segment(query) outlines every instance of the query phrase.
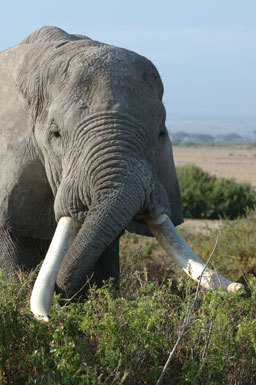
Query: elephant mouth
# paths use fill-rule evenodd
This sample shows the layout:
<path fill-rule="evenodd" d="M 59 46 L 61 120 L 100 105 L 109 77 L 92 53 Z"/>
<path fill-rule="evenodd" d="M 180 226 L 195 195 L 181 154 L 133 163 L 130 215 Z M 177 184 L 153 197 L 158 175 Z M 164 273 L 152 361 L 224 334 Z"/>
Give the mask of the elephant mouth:
<path fill-rule="evenodd" d="M 168 256 L 173 259 L 180 268 L 196 282 L 200 281 L 201 286 L 207 289 L 215 289 L 220 288 L 228 292 L 234 292 L 243 289 L 243 284 L 232 282 L 215 271 L 205 267 L 205 263 L 197 256 L 176 229 L 172 222 L 166 214 L 162 214 L 155 218 L 144 218 L 145 222 L 152 233 L 166 252 Z M 30 307 L 32 312 L 37 319 L 47 322 L 50 320 L 49 315 L 50 305 L 58 272 L 62 261 L 67 251 L 74 240 L 82 224 L 72 217 L 61 217 L 49 249 L 36 280 L 32 293 L 30 303 Z"/>

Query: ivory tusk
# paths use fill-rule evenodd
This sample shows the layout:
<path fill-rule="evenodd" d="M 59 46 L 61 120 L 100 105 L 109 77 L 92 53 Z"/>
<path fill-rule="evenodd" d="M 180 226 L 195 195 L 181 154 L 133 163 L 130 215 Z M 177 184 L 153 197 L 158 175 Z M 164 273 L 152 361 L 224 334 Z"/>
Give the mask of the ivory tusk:
<path fill-rule="evenodd" d="M 147 226 L 159 242 L 168 255 L 172 257 L 179 267 L 195 281 L 199 281 L 201 275 L 205 266 L 205 264 L 193 251 L 177 231 L 169 218 L 165 213 L 154 219 L 146 219 Z M 207 268 L 204 272 L 201 281 L 201 286 L 207 289 L 214 289 L 221 288 L 228 292 L 235 292 L 244 289 L 244 286 L 240 283 L 230 281 L 218 273 L 211 269 Z"/>
<path fill-rule="evenodd" d="M 80 225 L 78 221 L 70 217 L 62 217 L 59 221 L 56 230 L 49 248 L 34 285 L 30 301 L 30 308 L 35 317 L 40 320 L 47 322 L 49 321 L 49 312 L 51 299 L 53 294 L 57 275 L 63 258 L 74 239 L 79 229 Z"/>

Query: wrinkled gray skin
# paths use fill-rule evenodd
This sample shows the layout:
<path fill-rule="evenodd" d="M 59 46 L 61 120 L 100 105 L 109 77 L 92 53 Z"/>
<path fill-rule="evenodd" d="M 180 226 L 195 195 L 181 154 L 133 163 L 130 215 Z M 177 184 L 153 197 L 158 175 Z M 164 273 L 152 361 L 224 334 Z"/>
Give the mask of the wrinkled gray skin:
<path fill-rule="evenodd" d="M 69 297 L 78 291 L 84 284 L 88 276 L 92 275 L 95 282 L 100 285 L 101 281 L 110 277 L 119 278 L 118 239 L 125 229 L 142 234 L 150 234 L 143 220 L 146 215 L 153 218 L 167 212 L 175 225 L 182 223 L 181 197 L 172 155 L 172 149 L 165 125 L 165 110 L 162 102 L 163 86 L 157 70 L 149 60 L 131 51 L 101 43 L 80 35 L 70 35 L 55 27 L 44 27 L 29 36 L 18 45 L 0 53 L 0 156 L 2 165 L 0 179 L 0 264 L 8 274 L 22 269 L 32 269 L 43 259 L 56 228 L 56 221 L 62 216 L 71 216 L 82 222 L 81 230 L 65 256 L 57 278 L 57 289 Z"/>

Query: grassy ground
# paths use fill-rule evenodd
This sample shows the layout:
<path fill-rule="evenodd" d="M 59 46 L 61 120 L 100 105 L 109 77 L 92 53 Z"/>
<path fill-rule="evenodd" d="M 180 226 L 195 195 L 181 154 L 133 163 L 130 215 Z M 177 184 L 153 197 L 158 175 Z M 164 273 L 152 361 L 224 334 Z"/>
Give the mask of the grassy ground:
<path fill-rule="evenodd" d="M 20 281 L 0 279 L 0 384 L 82 385 L 115 384 L 155 384 L 178 335 L 188 306 L 192 303 L 195 293 L 196 285 L 180 273 L 170 262 L 154 239 L 125 234 L 122 239 L 121 271 L 122 275 L 120 294 L 114 293 L 107 286 L 97 291 L 92 287 L 89 299 L 84 303 L 67 304 L 60 307 L 57 296 L 54 297 L 50 323 L 46 325 L 35 321 L 29 312 L 29 298 L 36 273 L 20 277 Z M 256 219 L 256 212 L 249 212 L 247 217 L 230 222 L 224 222 L 220 230 L 214 229 L 196 235 L 187 228 L 180 228 L 183 235 L 199 255 L 204 259 L 208 257 L 215 243 L 218 231 L 222 231 L 213 259 L 214 267 L 231 279 L 243 281 L 246 285 L 246 293 L 228 294 L 219 291 L 209 292 L 201 290 L 199 301 L 191 317 L 191 325 L 185 336 L 165 377 L 164 384 L 212 384 L 256 384 L 256 281 L 254 276 L 256 263 L 256 243 L 255 239 Z"/>

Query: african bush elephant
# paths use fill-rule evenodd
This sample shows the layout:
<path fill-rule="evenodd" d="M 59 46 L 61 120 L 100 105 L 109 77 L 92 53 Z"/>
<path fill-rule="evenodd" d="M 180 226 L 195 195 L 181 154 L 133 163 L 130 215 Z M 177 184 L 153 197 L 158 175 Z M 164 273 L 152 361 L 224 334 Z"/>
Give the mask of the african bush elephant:
<path fill-rule="evenodd" d="M 43 258 L 53 238 L 50 248 L 41 270 L 31 299 L 32 309 L 37 316 L 47 317 L 50 299 L 55 283 L 58 291 L 70 297 L 82 288 L 90 275 L 97 284 L 110 277 L 119 278 L 119 264 L 118 239 L 125 229 L 147 235 L 153 233 L 184 270 L 196 280 L 201 275 L 203 265 L 173 227 L 183 222 L 181 197 L 172 154 L 172 148 L 165 124 L 165 109 L 162 102 L 163 86 L 157 70 L 149 60 L 133 52 L 98 42 L 81 35 L 71 35 L 56 27 L 43 27 L 30 35 L 19 44 L 0 53 L 0 156 L 2 165 L 0 179 L 0 264 L 8 274 L 21 269 L 34 269 Z M 209 270 L 204 285 L 212 287 L 220 282 L 226 289 L 230 282 Z"/>

